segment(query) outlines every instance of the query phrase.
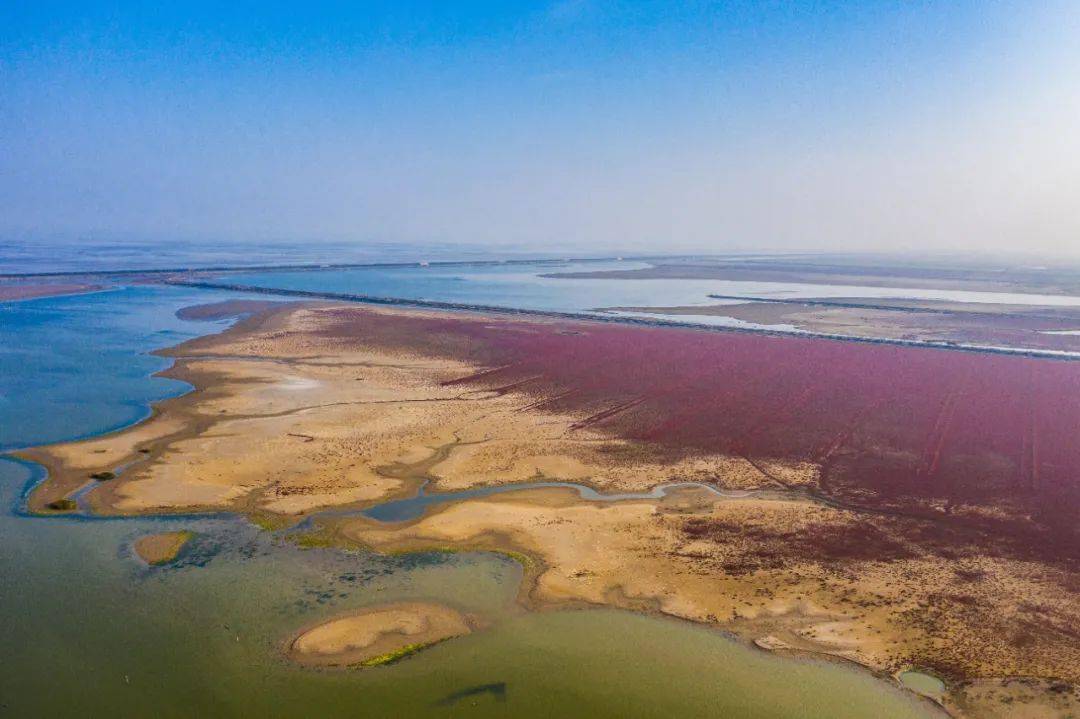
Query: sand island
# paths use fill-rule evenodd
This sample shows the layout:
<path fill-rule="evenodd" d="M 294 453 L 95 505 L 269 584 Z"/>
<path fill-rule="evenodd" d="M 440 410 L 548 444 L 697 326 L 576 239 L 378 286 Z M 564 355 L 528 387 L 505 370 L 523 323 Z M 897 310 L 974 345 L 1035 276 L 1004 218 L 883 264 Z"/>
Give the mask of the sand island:
<path fill-rule="evenodd" d="M 134 542 L 133 547 L 136 554 L 149 565 L 163 565 L 172 562 L 181 552 L 194 536 L 192 532 L 186 531 L 171 532 L 147 535 L 139 538 Z"/>
<path fill-rule="evenodd" d="M 397 604 L 373 607 L 323 622 L 302 631 L 288 644 L 287 653 L 290 658 L 300 663 L 316 666 L 349 666 L 372 667 L 391 663 L 442 641 L 469 633 L 471 629 L 468 619 L 454 609 L 436 603 L 405 602 Z"/>
<path fill-rule="evenodd" d="M 1016 703 L 1051 715 L 1077 710 L 1080 663 L 1077 540 L 1073 446 L 1058 440 L 1066 410 L 1052 388 L 1076 384 L 1076 364 L 833 342 L 501 316 L 306 303 L 267 308 L 221 334 L 189 341 L 168 352 L 177 362 L 168 374 L 194 383 L 198 391 L 158 404 L 152 419 L 122 432 L 22 453 L 48 467 L 49 478 L 29 499 L 38 512 L 87 485 L 88 474 L 127 467 L 121 475 L 82 494 L 86 506 L 101 514 L 147 514 L 228 509 L 288 527 L 308 518 L 329 541 L 385 552 L 444 548 L 500 551 L 520 559 L 526 570 L 518 601 L 529 610 L 603 605 L 659 613 L 724 629 L 774 651 L 808 653 L 855 662 L 885 677 L 916 669 L 946 682 L 942 703 L 954 715 L 985 716 Z M 359 663 L 453 635 L 465 622 L 433 606 L 417 604 L 346 616 L 300 633 L 289 645 L 289 656 L 314 663 Z M 361 511 L 423 491 L 442 493 L 521 485 L 520 489 L 441 502 L 404 521 L 381 521 Z M 998 410 L 1029 397 L 1030 408 L 1006 414 Z M 577 487 L 609 497 L 589 499 Z"/>

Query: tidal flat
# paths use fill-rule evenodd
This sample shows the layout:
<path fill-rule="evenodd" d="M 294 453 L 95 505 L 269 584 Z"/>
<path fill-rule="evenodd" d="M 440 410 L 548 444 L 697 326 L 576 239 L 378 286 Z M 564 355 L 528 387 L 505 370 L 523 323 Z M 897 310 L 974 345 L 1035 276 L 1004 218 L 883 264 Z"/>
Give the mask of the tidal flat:
<path fill-rule="evenodd" d="M 18 519 L 51 527 L 128 527 L 134 533 L 191 529 L 199 536 L 177 567 L 147 568 L 149 582 L 194 581 L 262 561 L 274 566 L 256 573 L 270 588 L 225 592 L 230 602 L 258 602 L 239 615 L 255 617 L 288 596 L 289 572 L 317 577 L 324 562 L 382 567 L 386 578 L 373 589 L 317 589 L 301 611 L 267 620 L 247 667 L 269 662 L 305 683 L 335 683 L 318 707 L 362 689 L 392 710 L 418 698 L 383 695 L 396 686 L 391 674 L 419 672 L 444 693 L 430 698 L 430 712 L 462 700 L 543 716 L 552 705 L 540 698 L 546 690 L 579 702 L 562 713 L 608 716 L 735 711 L 741 716 L 829 716 L 841 701 L 847 715 L 862 716 L 862 685 L 873 703 L 896 702 L 894 716 L 932 712 L 932 705 L 898 689 L 888 675 L 920 657 L 918 645 L 900 645 L 897 620 L 953 581 L 934 557 L 899 551 L 894 535 L 907 527 L 868 525 L 856 510 L 829 505 L 813 463 L 720 451 L 678 452 L 613 431 L 613 424 L 650 406 L 644 401 L 577 406 L 488 354 L 487 335 L 527 342 L 602 342 L 605 331 L 586 325 L 308 305 L 273 309 L 230 330 L 168 351 L 179 362 L 168 374 L 196 384 L 198 392 L 160 403 L 150 420 L 120 432 L 23 454 L 44 461 L 52 476 L 31 496 L 29 505 L 77 493 L 89 515 Z M 441 642 L 390 666 L 366 673 L 387 677 L 378 682 L 291 666 L 281 644 L 303 626 L 394 601 L 436 601 L 485 618 L 485 630 Z M 593 503 L 564 487 L 538 488 L 443 504 L 407 522 L 387 525 L 363 517 L 363 509 L 413 495 L 423 482 L 440 492 L 539 480 L 569 480 L 598 492 L 635 494 L 624 501 Z M 1012 565 L 968 555 L 966 565 L 1030 591 Z M 549 676 L 535 674 L 536 637 L 507 654 L 520 632 L 555 642 Z M 687 478 L 754 496 L 729 497 L 691 488 L 649 497 L 657 487 Z M 768 558 L 793 531 L 814 541 L 788 564 L 773 565 Z M 313 518 L 320 541 L 299 543 L 287 528 Z M 799 657 L 817 653 L 859 662 L 880 675 Z M 598 661 L 617 665 L 619 679 L 598 683 L 591 668 Z M 512 666 L 511 678 L 470 676 L 475 669 Z M 113 561 L 130 561 L 131 536 L 115 541 Z M 90 473 L 119 469 L 117 479 L 87 485 Z M 793 671 L 810 672 L 799 687 L 779 681 Z M 850 576 L 873 577 L 862 594 L 852 587 Z M 979 637 L 962 631 L 950 636 L 959 648 Z M 753 638 L 786 656 L 771 656 L 749 644 Z M 198 591 L 193 602 L 209 605 L 214 592 Z M 499 577 L 495 591 L 472 571 Z M 702 687 L 701 671 L 715 672 L 716 682 Z M 856 543 L 883 551 L 852 555 Z M 257 517 L 270 531 L 231 516 Z M 905 593 L 924 583 L 923 594 L 907 600 Z M 441 577 L 432 585 L 419 578 L 430 571 Z M 645 572 L 639 562 L 651 555 L 658 559 Z M 444 680 L 471 673 L 454 687 Z M 197 523 L 224 523 L 216 532 Z M 492 656 L 467 653 L 478 645 Z"/>

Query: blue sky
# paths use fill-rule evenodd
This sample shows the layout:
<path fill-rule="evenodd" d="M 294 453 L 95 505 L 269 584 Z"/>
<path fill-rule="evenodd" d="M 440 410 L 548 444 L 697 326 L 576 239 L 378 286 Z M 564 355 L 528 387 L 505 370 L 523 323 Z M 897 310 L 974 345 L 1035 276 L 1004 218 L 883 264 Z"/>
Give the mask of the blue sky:
<path fill-rule="evenodd" d="M 0 229 L 5 237 L 101 237 L 408 241 L 626 250 L 941 250 L 1080 251 L 1080 211 L 1073 207 L 1080 174 L 1079 12 L 1071 2 L 613 2 L 564 0 L 545 3 L 358 2 L 250 3 L 5 3 L 0 11 Z"/>

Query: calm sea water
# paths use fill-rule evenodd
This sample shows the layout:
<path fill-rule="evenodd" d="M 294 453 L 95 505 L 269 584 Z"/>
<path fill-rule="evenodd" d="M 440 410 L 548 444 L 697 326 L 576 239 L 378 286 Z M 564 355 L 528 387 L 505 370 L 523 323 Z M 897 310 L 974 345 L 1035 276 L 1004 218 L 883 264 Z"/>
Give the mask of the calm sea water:
<path fill-rule="evenodd" d="M 184 382 L 150 376 L 169 365 L 169 360 L 154 356 L 150 352 L 223 327 L 224 323 L 188 322 L 175 318 L 176 309 L 196 303 L 225 298 L 183 288 L 139 286 L 82 295 L 0 303 L 0 451 L 94 434 L 130 424 L 148 415 L 148 403 L 177 394 L 188 388 Z"/>
<path fill-rule="evenodd" d="M 301 550 L 235 517 L 138 519 L 35 518 L 19 514 L 20 497 L 40 476 L 40 468 L 0 457 L 0 714 L 14 717 L 367 716 L 562 716 L 916 717 L 927 711 L 903 693 L 861 672 L 836 665 L 781 659 L 737 645 L 716 633 L 682 623 L 612 611 L 523 614 L 513 602 L 521 572 L 514 562 L 490 554 L 422 555 L 393 558 L 323 549 Z M 0 423 L 6 448 L 94 435 L 145 417 L 152 401 L 184 391 L 184 384 L 150 376 L 167 362 L 148 352 L 223 326 L 176 320 L 176 308 L 224 296 L 177 288 L 139 287 L 88 295 L 0 304 Z M 398 665 L 365 672 L 314 671 L 291 666 L 280 657 L 280 644 L 301 625 L 349 608 L 405 598 L 440 600 L 491 618 L 491 630 L 446 643 Z M 199 532 L 193 547 L 173 566 L 149 569 L 134 558 L 129 546 L 139 534 L 183 528 Z"/>
<path fill-rule="evenodd" d="M 235 242 L 215 240 L 193 241 L 130 240 L 118 241 L 88 239 L 71 241 L 55 240 L 0 240 L 0 273 L 93 272 L 128 269 L 197 268 L 227 266 L 278 265 L 322 263 L 417 262 L 427 260 L 492 259 L 493 250 L 456 243 L 451 245 L 427 244 L 422 246 L 397 243 L 316 241 L 310 242 L 283 241 Z M 506 248 L 495 252 L 502 258 L 525 258 L 542 256 L 537 253 L 520 249 Z"/>

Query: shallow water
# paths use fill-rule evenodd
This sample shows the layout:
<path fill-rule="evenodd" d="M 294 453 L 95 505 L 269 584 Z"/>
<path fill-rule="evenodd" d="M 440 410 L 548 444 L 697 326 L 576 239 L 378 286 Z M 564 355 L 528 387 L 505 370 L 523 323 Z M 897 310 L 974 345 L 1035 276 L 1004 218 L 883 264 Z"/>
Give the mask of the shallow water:
<path fill-rule="evenodd" d="M 175 317 L 176 310 L 187 305 L 228 298 L 226 293 L 211 294 L 178 287 L 139 286 L 81 295 L 42 298 L 0 304 L 0 451 L 95 434 L 131 424 L 149 415 L 148 403 L 184 392 L 188 384 L 149 375 L 170 365 L 170 360 L 149 354 L 151 350 L 171 346 L 196 336 L 224 328 L 227 322 L 185 322 Z"/>
<path fill-rule="evenodd" d="M 459 491 L 428 494 L 422 485 L 414 497 L 380 503 L 359 512 L 362 516 L 382 522 L 401 522 L 419 518 L 431 507 L 445 503 L 485 497 L 497 494 L 541 488 L 564 488 L 576 491 L 582 499 L 589 501 L 610 502 L 640 499 L 661 499 L 671 490 L 683 488 L 699 488 L 723 496 L 748 496 L 747 492 L 726 492 L 702 483 L 684 482 L 658 486 L 647 492 L 627 493 L 600 493 L 588 486 L 571 482 L 549 482 L 540 481 L 505 485 L 499 485 Z"/>
<path fill-rule="evenodd" d="M 262 287 L 340 293 L 469 304 L 479 304 L 549 311 L 582 312 L 605 307 L 648 307 L 740 304 L 737 300 L 710 299 L 709 294 L 791 299 L 800 298 L 864 298 L 915 299 L 1026 305 L 1080 306 L 1080 297 L 1014 293 L 810 284 L 798 283 L 681 279 L 608 279 L 543 277 L 551 273 L 635 269 L 648 266 L 633 260 L 585 263 L 572 262 L 526 265 L 417 266 L 386 269 L 366 268 L 308 271 L 235 273 L 222 276 L 224 282 Z M 673 315 L 676 321 L 745 326 L 757 326 L 705 315 Z"/>
<path fill-rule="evenodd" d="M 442 716 L 466 709 L 476 716 L 737 716 L 741 717 L 924 716 L 927 708 L 888 684 L 845 666 L 779 658 L 739 645 L 710 630 L 678 622 L 611 611 L 522 614 L 514 602 L 521 569 L 511 560 L 490 554 L 426 554 L 392 557 L 327 549 L 303 550 L 236 517 L 101 519 L 27 517 L 13 511 L 40 468 L 0 458 L 0 712 L 12 716 Z M 182 323 L 172 315 L 180 305 L 220 298 L 222 294 L 146 287 L 96 295 L 38 300 L 5 306 L 1 328 L 4 446 L 18 446 L 103 432 L 146 415 L 148 402 L 183 391 L 183 384 L 147 376 L 167 362 L 146 352 L 221 325 Z M 319 671 L 294 667 L 280 658 L 280 644 L 302 626 L 350 608 L 402 599 L 439 600 L 489 618 L 492 629 L 440 645 L 394 666 L 368 671 Z M 132 555 L 131 542 L 142 533 L 191 529 L 198 535 L 172 566 L 149 568 Z"/>
<path fill-rule="evenodd" d="M 901 685 L 921 695 L 929 697 L 934 699 L 938 699 L 943 696 L 946 690 L 946 686 L 943 681 L 934 676 L 921 672 L 913 670 L 909 670 L 900 673 L 897 677 Z"/>
<path fill-rule="evenodd" d="M 773 657 L 684 623 L 611 611 L 522 614 L 513 605 L 520 569 L 512 561 L 488 554 L 427 554 L 392 558 L 322 549 L 300 550 L 238 519 L 100 520 L 40 519 L 8 516 L 0 520 L 0 571 L 5 578 L 0 597 L 4 618 L 0 696 L 11 716 L 355 716 L 359 706 L 364 716 L 449 716 L 462 707 L 479 716 L 695 716 L 784 717 L 877 716 L 883 707 L 891 717 L 924 717 L 924 709 L 883 682 L 846 667 Z M 405 599 L 435 599 L 486 616 L 496 624 L 484 632 L 440 645 L 395 666 L 367 671 L 318 671 L 293 667 L 280 658 L 280 644 L 300 627 L 350 608 Z M 129 544 L 141 533 L 191 528 L 200 534 L 174 567 L 148 568 L 132 556 Z M 26 480 L 27 467 L 0 460 L 1 500 L 10 505 L 11 489 Z M 498 686 L 455 703 L 447 699 L 475 688 Z"/>

